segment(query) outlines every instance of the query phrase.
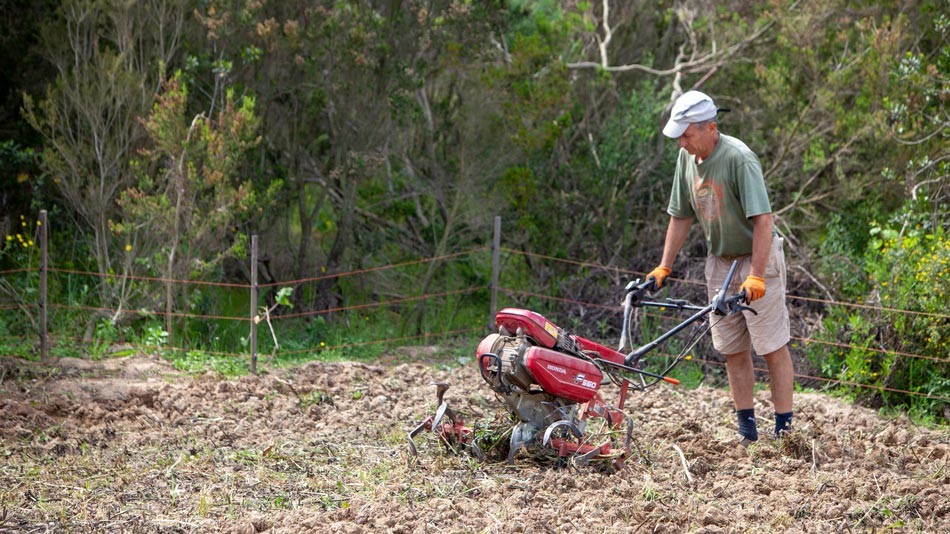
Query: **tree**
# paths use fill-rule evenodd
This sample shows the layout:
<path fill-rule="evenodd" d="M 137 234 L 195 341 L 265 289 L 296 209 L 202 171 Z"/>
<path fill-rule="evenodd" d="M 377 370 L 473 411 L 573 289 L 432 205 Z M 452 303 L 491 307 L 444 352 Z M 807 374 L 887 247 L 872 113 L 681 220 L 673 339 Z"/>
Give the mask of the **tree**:
<path fill-rule="evenodd" d="M 398 261 L 409 255 L 436 255 L 454 242 L 463 242 L 473 217 L 487 218 L 477 207 L 475 191 L 489 189 L 485 182 L 502 169 L 504 138 L 487 112 L 495 102 L 480 91 L 485 59 L 492 8 L 461 2 L 344 2 L 325 0 L 299 10 L 280 2 L 259 2 L 252 6 L 223 1 L 209 3 L 202 15 L 216 48 L 234 50 L 232 76 L 261 96 L 264 143 L 278 175 L 286 176 L 292 212 L 284 212 L 270 231 L 276 254 L 276 267 L 285 277 L 302 278 L 314 272 L 345 270 L 376 262 Z M 335 307 L 340 291 L 330 278 L 314 291 L 314 308 Z M 381 291 L 403 291 L 394 285 Z"/>
<path fill-rule="evenodd" d="M 130 164 L 136 149 L 145 141 L 145 133 L 138 119 L 147 113 L 164 70 L 177 54 L 182 32 L 184 1 L 130 2 L 115 0 L 67 0 L 61 5 L 58 18 L 44 29 L 42 36 L 43 48 L 57 71 L 56 81 L 48 87 L 45 96 L 37 105 L 29 95 L 24 95 L 25 118 L 46 140 L 43 156 L 44 167 L 59 192 L 82 225 L 92 231 L 90 247 L 99 273 L 104 276 L 114 273 L 116 248 L 111 238 L 110 220 L 116 213 L 116 197 L 135 182 Z M 115 293 L 116 284 L 100 283 L 98 287 L 102 306 L 120 303 L 124 297 Z"/>
<path fill-rule="evenodd" d="M 136 167 L 139 171 L 138 185 L 123 192 L 119 201 L 122 211 L 121 223 L 113 225 L 114 230 L 125 237 L 129 252 L 151 261 L 166 278 L 165 306 L 167 331 L 171 334 L 174 305 L 178 296 L 176 280 L 196 278 L 206 274 L 225 258 L 246 256 L 247 235 L 234 231 L 236 223 L 249 219 L 255 209 L 266 202 L 282 184 L 275 182 L 265 198 L 259 198 L 248 181 L 240 181 L 237 176 L 246 155 L 259 141 L 254 99 L 250 97 L 237 98 L 232 90 L 225 91 L 224 101 L 213 118 L 202 113 L 192 116 L 187 112 L 188 92 L 179 73 L 164 83 L 164 89 L 147 120 L 142 121 L 150 139 Z"/>

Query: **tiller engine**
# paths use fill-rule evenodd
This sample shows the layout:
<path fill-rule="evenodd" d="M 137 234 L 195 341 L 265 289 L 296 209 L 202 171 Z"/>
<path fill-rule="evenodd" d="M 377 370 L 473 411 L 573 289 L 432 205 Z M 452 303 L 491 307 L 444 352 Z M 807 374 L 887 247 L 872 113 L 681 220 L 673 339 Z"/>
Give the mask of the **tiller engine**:
<path fill-rule="evenodd" d="M 624 411 L 629 390 L 644 390 L 662 381 L 676 385 L 678 381 L 665 375 L 689 355 L 690 350 L 711 326 L 709 314 L 722 316 L 744 310 L 744 293 L 723 298 L 737 267 L 734 263 L 722 288 L 709 306 L 699 307 L 682 300 L 669 299 L 663 303 L 643 301 L 645 292 L 654 288 L 653 280 L 631 282 L 626 288 L 623 309 L 623 326 L 619 350 L 615 350 L 563 330 L 534 311 L 506 307 L 495 315 L 497 331 L 484 338 L 477 347 L 476 359 L 480 375 L 505 404 L 508 411 L 517 421 L 511 431 L 508 461 L 512 463 L 520 450 L 537 445 L 563 459 L 571 458 L 576 465 L 584 465 L 593 459 L 606 460 L 618 468 L 630 454 L 632 420 Z M 450 409 L 444 399 L 447 384 L 436 384 L 438 407 L 435 415 L 427 418 L 409 433 L 410 453 L 417 455 L 413 438 L 425 429 L 435 432 L 443 444 L 470 450 L 481 459 L 483 455 L 472 429 L 465 426 L 461 418 Z M 632 311 L 633 307 L 654 307 L 692 311 L 692 315 L 654 340 L 629 353 L 620 352 L 631 342 Z M 677 357 L 659 374 L 642 369 L 641 357 L 691 325 L 698 325 Z M 600 394 L 600 387 L 608 382 L 620 387 L 615 405 L 609 405 Z"/>

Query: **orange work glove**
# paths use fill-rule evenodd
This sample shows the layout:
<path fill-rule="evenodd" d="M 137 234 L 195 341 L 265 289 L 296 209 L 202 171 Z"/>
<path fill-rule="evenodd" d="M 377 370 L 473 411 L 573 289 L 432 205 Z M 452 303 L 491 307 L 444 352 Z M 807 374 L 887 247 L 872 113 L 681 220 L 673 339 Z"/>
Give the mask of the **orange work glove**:
<path fill-rule="evenodd" d="M 739 292 L 745 291 L 747 302 L 750 303 L 763 297 L 766 293 L 765 282 L 763 278 L 758 276 L 749 275 L 740 287 Z"/>
<path fill-rule="evenodd" d="M 667 276 L 671 273 L 671 269 L 667 267 L 663 266 L 658 266 L 646 276 L 648 281 L 652 277 L 655 281 L 656 289 L 661 288 L 664 281 Z"/>

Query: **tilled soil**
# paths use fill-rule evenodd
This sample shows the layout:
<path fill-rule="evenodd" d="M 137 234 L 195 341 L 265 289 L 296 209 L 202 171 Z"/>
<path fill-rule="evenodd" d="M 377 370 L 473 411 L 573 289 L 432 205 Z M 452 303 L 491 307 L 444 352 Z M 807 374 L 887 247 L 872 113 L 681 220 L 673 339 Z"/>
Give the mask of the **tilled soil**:
<path fill-rule="evenodd" d="M 633 454 L 619 471 L 542 462 L 524 455 L 512 465 L 494 458 L 482 461 L 441 448 L 431 432 L 416 438 L 419 455 L 414 461 L 407 454 L 406 433 L 435 409 L 434 380 L 452 384 L 445 399 L 469 424 L 481 428 L 502 422 L 499 404 L 474 367 L 395 362 L 418 359 L 401 356 L 388 363 L 316 363 L 234 379 L 180 374 L 159 358 L 140 357 L 94 361 L 64 359 L 46 366 L 0 357 L 0 532 L 259 532 L 408 533 L 771 532 L 950 532 L 950 435 L 879 415 L 823 394 L 797 394 L 794 435 L 781 442 L 763 439 L 746 450 L 735 445 L 735 424 L 728 391 L 709 387 L 688 390 L 666 385 L 633 394 L 626 405 L 635 422 Z M 767 390 L 756 395 L 761 428 L 768 435 L 772 411 Z M 615 394 L 605 385 L 608 401 Z"/>

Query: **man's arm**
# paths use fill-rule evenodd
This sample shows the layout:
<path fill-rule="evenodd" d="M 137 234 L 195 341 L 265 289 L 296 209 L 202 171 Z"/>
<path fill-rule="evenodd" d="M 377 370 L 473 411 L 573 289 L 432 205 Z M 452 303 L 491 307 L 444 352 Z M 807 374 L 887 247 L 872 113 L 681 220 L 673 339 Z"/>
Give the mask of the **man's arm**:
<path fill-rule="evenodd" d="M 740 287 L 740 292 L 744 292 L 749 303 L 762 298 L 766 293 L 764 276 L 768 262 L 771 244 L 772 230 L 772 213 L 753 216 L 753 238 L 751 263 L 749 275 Z"/>
<path fill-rule="evenodd" d="M 664 250 L 661 263 L 652 271 L 647 275 L 647 279 L 655 279 L 655 289 L 661 288 L 665 279 L 671 273 L 673 263 L 679 251 L 687 238 L 692 222 L 693 218 L 680 218 L 671 216 L 665 239 Z"/>
<path fill-rule="evenodd" d="M 764 278 L 770 252 L 772 235 L 773 217 L 771 213 L 752 216 L 753 224 L 753 234 L 750 275 Z"/>
<path fill-rule="evenodd" d="M 693 221 L 693 218 L 680 218 L 671 216 L 666 235 L 662 260 L 660 265 L 671 269 L 676 258 L 687 238 Z"/>

